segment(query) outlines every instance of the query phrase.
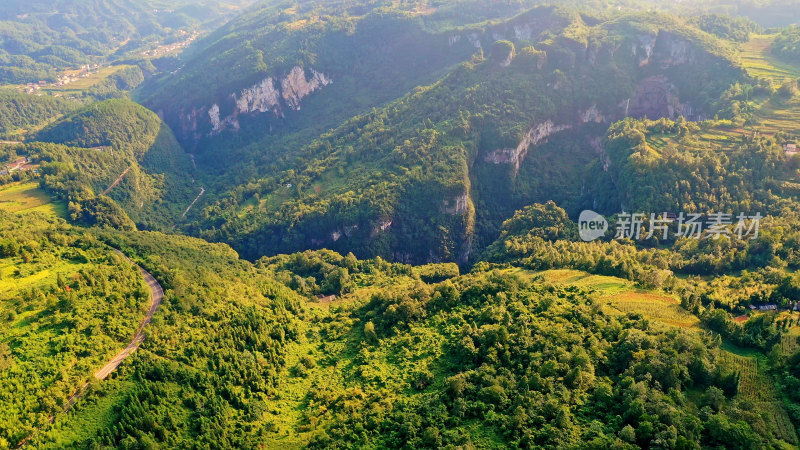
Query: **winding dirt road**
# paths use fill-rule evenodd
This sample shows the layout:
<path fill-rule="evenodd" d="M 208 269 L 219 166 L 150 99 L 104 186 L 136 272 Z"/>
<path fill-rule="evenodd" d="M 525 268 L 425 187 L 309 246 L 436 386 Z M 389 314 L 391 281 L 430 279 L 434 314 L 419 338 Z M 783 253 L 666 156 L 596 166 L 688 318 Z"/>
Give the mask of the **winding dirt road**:
<path fill-rule="evenodd" d="M 114 251 L 130 263 L 139 269 L 150 290 L 150 305 L 147 313 L 138 328 L 130 343 L 94 374 L 94 377 L 100 380 L 104 380 L 127 358 L 138 349 L 144 338 L 144 329 L 151 321 L 153 316 L 159 307 L 162 301 L 164 292 L 162 287 L 154 277 L 148 272 L 136 264 L 120 251 L 115 249 Z M 69 398 L 64 408 L 65 413 L 69 411 L 78 399 L 84 395 L 90 382 L 86 382 Z M 24 447 L 30 440 L 34 436 L 29 436 L 18 444 L 18 448 Z M 54 423 L 55 417 L 51 416 L 49 419 L 50 423 Z"/>
<path fill-rule="evenodd" d="M 106 195 L 122 181 L 125 176 L 131 169 L 129 166 L 103 193 L 103 195 Z"/>
<path fill-rule="evenodd" d="M 95 378 L 102 380 L 106 379 L 124 360 L 137 350 L 144 339 L 144 329 L 151 321 L 153 316 L 162 302 L 164 292 L 161 286 L 155 278 L 148 272 L 137 265 L 121 252 L 117 250 L 114 250 L 120 255 L 140 270 L 150 290 L 150 296 L 151 298 L 149 310 L 138 328 L 136 333 L 130 343 L 104 366 L 94 374 Z"/>

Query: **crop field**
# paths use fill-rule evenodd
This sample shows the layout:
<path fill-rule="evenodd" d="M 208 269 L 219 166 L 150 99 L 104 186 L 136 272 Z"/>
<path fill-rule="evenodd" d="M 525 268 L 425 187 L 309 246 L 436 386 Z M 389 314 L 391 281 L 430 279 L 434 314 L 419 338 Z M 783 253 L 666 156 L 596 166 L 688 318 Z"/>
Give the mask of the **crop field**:
<path fill-rule="evenodd" d="M 775 393 L 771 382 L 759 373 L 759 361 L 756 357 L 743 356 L 724 350 L 720 352 L 720 363 L 729 370 L 740 373 L 739 396 L 754 401 L 771 401 L 775 399 Z"/>
<path fill-rule="evenodd" d="M 740 137 L 742 132 L 719 127 L 713 127 L 715 128 L 703 129 L 692 135 L 691 139 L 678 137 L 676 134 L 653 134 L 647 136 L 647 143 L 650 148 L 660 153 L 669 145 L 684 151 L 691 151 L 704 152 L 709 150 L 722 151 L 731 150 Z"/>
<path fill-rule="evenodd" d="M 699 323 L 699 319 L 695 316 L 684 309 L 680 305 L 674 298 L 654 292 L 640 291 L 627 291 L 612 296 L 608 298 L 609 306 L 625 313 L 639 313 L 651 319 L 674 326 L 684 328 L 696 327 Z"/>
<path fill-rule="evenodd" d="M 749 42 L 742 44 L 741 53 L 741 61 L 743 66 L 751 76 L 772 79 L 774 85 L 778 86 L 788 79 L 793 78 L 800 78 L 800 69 L 797 67 L 777 59 L 770 54 L 770 47 L 775 36 L 769 35 L 754 35 Z"/>
<path fill-rule="evenodd" d="M 132 67 L 125 65 L 114 65 L 100 68 L 96 73 L 90 74 L 83 78 L 78 78 L 74 81 L 61 86 L 47 86 L 41 90 L 51 93 L 57 93 L 80 92 L 92 87 L 102 80 L 125 68 Z M 79 71 L 73 71 L 75 73 L 79 73 Z"/>
<path fill-rule="evenodd" d="M 0 187 L 0 210 L 21 213 L 26 213 L 36 211 L 42 212 L 63 217 L 67 214 L 64 205 L 53 202 L 49 196 L 44 191 L 39 188 L 37 183 L 33 182 L 27 182 L 25 183 L 16 183 Z"/>
<path fill-rule="evenodd" d="M 618 292 L 626 288 L 632 287 L 632 282 L 615 277 L 598 275 L 593 275 L 582 271 L 569 269 L 555 269 L 536 273 L 542 277 L 545 282 L 556 284 L 566 284 L 588 289 L 594 289 L 600 291 L 605 294 L 610 294 Z M 524 274 L 525 272 L 530 273 L 526 271 L 520 271 Z"/>
<path fill-rule="evenodd" d="M 800 343 L 798 341 L 800 338 L 798 335 L 790 333 L 791 334 L 783 334 L 781 341 L 781 348 L 784 353 L 788 355 L 792 354 L 797 351 L 800 347 Z"/>
<path fill-rule="evenodd" d="M 798 437 L 790 418 L 778 396 L 772 379 L 765 373 L 766 369 L 763 362 L 757 357 L 739 355 L 729 351 L 721 350 L 719 356 L 721 365 L 729 370 L 740 373 L 739 391 L 738 396 L 754 402 L 764 414 L 764 418 L 767 424 L 778 437 L 791 444 L 798 445 Z"/>
<path fill-rule="evenodd" d="M 607 308 L 618 313 L 639 313 L 650 319 L 676 327 L 687 328 L 696 327 L 699 323 L 699 319 L 681 307 L 677 299 L 657 291 L 650 291 L 636 288 L 633 283 L 616 277 L 596 275 L 592 275 L 578 270 L 558 269 L 536 273 L 547 282 L 555 284 L 565 284 L 597 291 L 601 299 L 606 302 Z"/>
<path fill-rule="evenodd" d="M 796 97 L 786 101 L 774 98 L 764 103 L 762 107 L 755 112 L 755 117 L 759 124 L 757 128 L 762 132 L 770 134 L 779 131 L 787 131 L 791 133 L 800 133 L 800 98 Z"/>
<path fill-rule="evenodd" d="M 772 428 L 774 433 L 781 439 L 791 444 L 798 445 L 798 437 L 792 422 L 782 403 L 778 401 L 772 401 L 770 402 L 757 402 L 757 407 L 763 412 L 765 420 Z"/>

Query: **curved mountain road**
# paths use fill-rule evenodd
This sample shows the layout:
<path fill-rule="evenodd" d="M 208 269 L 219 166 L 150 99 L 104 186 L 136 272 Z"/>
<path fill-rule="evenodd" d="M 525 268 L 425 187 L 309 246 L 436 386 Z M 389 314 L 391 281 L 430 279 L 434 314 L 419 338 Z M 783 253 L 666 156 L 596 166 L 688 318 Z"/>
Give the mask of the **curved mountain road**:
<path fill-rule="evenodd" d="M 130 343 L 94 374 L 94 377 L 100 380 L 104 380 L 126 359 L 137 350 L 144 339 L 144 329 L 151 322 L 152 318 L 159 307 L 163 299 L 163 288 L 151 274 L 139 266 L 119 250 L 114 249 L 115 252 L 120 255 L 131 264 L 139 269 L 150 290 L 150 305 L 147 313 L 138 328 Z M 85 382 L 68 400 L 63 411 L 68 412 L 76 402 L 84 395 L 90 382 Z M 18 444 L 18 448 L 24 447 L 33 436 L 29 436 Z M 53 423 L 56 416 L 50 416 L 49 421 Z"/>
<path fill-rule="evenodd" d="M 138 328 L 130 343 L 94 374 L 94 377 L 100 380 L 104 380 L 126 359 L 139 348 L 144 339 L 144 329 L 151 321 L 153 316 L 162 302 L 164 292 L 163 289 L 156 279 L 148 272 L 136 264 L 120 251 L 115 249 L 114 251 L 139 269 L 143 276 L 150 290 L 150 305 L 147 313 Z M 64 409 L 66 413 L 84 393 L 89 383 L 87 382 L 78 389 L 68 400 L 67 404 Z"/>
<path fill-rule="evenodd" d="M 130 343 L 104 366 L 94 374 L 95 378 L 102 380 L 106 379 L 121 363 L 135 351 L 136 351 L 144 339 L 144 328 L 150 323 L 153 316 L 161 304 L 164 294 L 163 289 L 156 279 L 148 272 L 137 265 L 119 250 L 114 250 L 120 255 L 140 270 L 150 290 L 150 294 L 151 298 L 149 310 L 138 328 L 136 333 Z"/>

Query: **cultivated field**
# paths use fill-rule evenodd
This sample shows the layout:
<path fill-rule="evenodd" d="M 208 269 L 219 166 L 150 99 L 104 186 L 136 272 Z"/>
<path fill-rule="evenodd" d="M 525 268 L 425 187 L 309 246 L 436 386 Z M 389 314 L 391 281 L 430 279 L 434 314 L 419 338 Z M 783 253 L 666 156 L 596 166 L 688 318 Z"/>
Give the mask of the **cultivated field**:
<path fill-rule="evenodd" d="M 727 350 L 721 350 L 719 355 L 721 365 L 729 370 L 740 374 L 739 391 L 737 397 L 754 402 L 760 411 L 764 411 L 764 418 L 766 423 L 779 438 L 795 446 L 799 441 L 793 425 L 776 391 L 774 382 L 766 372 L 765 363 L 757 357 L 740 355 Z"/>
<path fill-rule="evenodd" d="M 42 190 L 38 187 L 38 183 L 34 182 L 26 182 L 24 183 L 13 183 L 6 186 L 0 186 L 0 210 L 21 213 L 26 213 L 38 211 L 63 217 L 67 214 L 64 205 L 53 202 L 51 198 Z"/>
<path fill-rule="evenodd" d="M 679 302 L 676 298 L 657 291 L 650 291 L 637 288 L 632 282 L 616 277 L 589 274 L 581 271 L 560 269 L 546 271 L 537 273 L 547 282 L 558 284 L 566 284 L 596 291 L 606 304 L 606 308 L 611 312 L 624 313 L 638 313 L 650 319 L 672 326 L 684 328 L 696 327 L 699 323 L 699 319 L 681 307 Z"/>
<path fill-rule="evenodd" d="M 741 51 L 741 61 L 743 66 L 751 76 L 771 79 L 776 87 L 791 78 L 795 79 L 800 78 L 800 69 L 797 67 L 778 59 L 771 55 L 770 50 L 771 44 L 775 37 L 774 35 L 753 35 L 747 43 L 742 44 Z"/>

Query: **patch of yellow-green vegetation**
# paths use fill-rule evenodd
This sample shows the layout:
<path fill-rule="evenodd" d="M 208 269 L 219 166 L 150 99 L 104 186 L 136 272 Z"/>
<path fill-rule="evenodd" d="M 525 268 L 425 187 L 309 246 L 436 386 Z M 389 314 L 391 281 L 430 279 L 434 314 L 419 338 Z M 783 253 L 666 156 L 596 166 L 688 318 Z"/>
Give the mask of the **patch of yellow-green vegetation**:
<path fill-rule="evenodd" d="M 0 210 L 8 211 L 18 213 L 27 213 L 37 211 L 62 217 L 66 217 L 66 209 L 64 205 L 54 202 L 49 195 L 39 188 L 38 183 L 34 182 L 25 182 L 23 183 L 13 183 L 0 188 Z"/>
<path fill-rule="evenodd" d="M 771 134 L 780 131 L 795 133 L 800 132 L 800 97 L 796 96 L 786 100 L 775 97 L 766 102 L 755 112 L 754 116 L 758 123 L 757 129 L 762 132 Z"/>
<path fill-rule="evenodd" d="M 128 391 L 135 387 L 135 382 L 115 379 L 103 382 L 93 379 L 93 383 L 89 389 L 96 391 L 83 398 L 77 403 L 75 408 L 66 415 L 57 416 L 52 428 L 47 429 L 46 433 L 53 441 L 41 448 L 72 448 L 77 447 L 88 439 L 97 435 L 98 431 L 113 425 L 115 415 L 114 410 L 125 397 Z"/>
<path fill-rule="evenodd" d="M 800 78 L 800 68 L 787 62 L 778 59 L 770 53 L 772 43 L 777 35 L 752 35 L 750 41 L 741 45 L 741 61 L 744 68 L 751 76 L 771 79 L 776 87 L 780 85 L 787 80 Z"/>
<path fill-rule="evenodd" d="M 682 137 L 676 134 L 653 134 L 647 136 L 647 143 L 650 148 L 659 153 L 663 153 L 667 147 L 671 147 L 677 150 L 703 152 L 710 150 L 717 151 L 730 151 L 741 138 L 742 134 L 741 130 L 737 131 L 719 126 L 704 126 L 698 131 Z"/>
<path fill-rule="evenodd" d="M 774 400 L 775 396 L 773 384 L 764 375 L 759 369 L 760 361 L 758 357 L 754 356 L 747 356 L 741 352 L 734 353 L 736 349 L 729 346 L 725 346 L 720 351 L 720 362 L 723 367 L 733 372 L 739 373 L 740 375 L 738 396 L 754 401 L 769 401 Z"/>
<path fill-rule="evenodd" d="M 555 269 L 536 273 L 534 274 L 539 276 L 546 282 L 554 284 L 562 284 L 574 286 L 589 290 L 596 290 L 603 296 L 610 296 L 633 288 L 633 284 L 629 281 L 616 277 L 599 275 L 593 275 L 582 271 L 569 269 Z M 527 271 L 520 271 L 523 273 Z"/>
<path fill-rule="evenodd" d="M 583 288 L 598 290 L 605 294 L 612 294 L 632 286 L 632 283 L 617 277 L 598 275 L 593 275 L 582 271 L 569 269 L 555 269 L 536 273 L 536 274 L 542 277 L 545 282 L 556 284 L 567 284 Z M 528 272 L 520 270 L 523 273 Z"/>
<path fill-rule="evenodd" d="M 291 187 L 287 186 L 283 186 L 276 190 L 262 197 L 258 201 L 258 209 L 261 211 L 270 211 L 277 208 L 291 199 L 296 193 L 296 186 L 292 185 Z"/>
<path fill-rule="evenodd" d="M 618 310 L 626 313 L 630 312 L 639 313 L 651 319 L 674 326 L 684 328 L 690 328 L 698 326 L 700 322 L 698 318 L 681 307 L 679 303 L 672 297 L 662 294 L 640 290 L 625 292 L 611 296 L 608 300 L 610 306 Z"/>
<path fill-rule="evenodd" d="M 278 395 L 271 402 L 271 408 L 265 413 L 264 418 L 272 432 L 264 443 L 266 448 L 301 448 L 305 446 L 315 428 L 316 424 L 304 423 L 303 405 L 306 399 L 307 394 L 319 384 L 328 387 L 337 387 L 343 385 L 342 372 L 334 366 L 321 368 L 317 367 L 305 376 L 290 373 L 291 369 L 287 369 L 281 377 L 282 381 Z M 313 357 L 315 347 L 314 343 L 294 341 L 287 346 L 287 367 L 295 368 L 302 364 L 301 359 L 304 355 L 306 358 Z M 331 344 L 339 349 L 344 346 Z"/>
<path fill-rule="evenodd" d="M 385 408 L 404 396 L 416 393 L 406 382 L 410 373 L 422 369 L 436 370 L 432 362 L 441 356 L 444 337 L 425 326 L 412 326 L 403 339 L 387 338 L 364 347 L 365 338 L 361 331 L 363 327 L 357 320 L 346 319 L 335 310 L 310 310 L 321 320 L 307 321 L 313 323 L 300 339 L 288 344 L 286 364 L 277 393 L 270 401 L 270 407 L 261 418 L 272 432 L 265 437 L 264 446 L 268 448 L 304 448 L 310 438 L 332 418 L 320 399 L 354 408 L 377 388 L 383 397 L 380 402 Z M 330 316 L 337 316 L 338 321 L 323 320 Z M 357 414 L 359 410 L 353 409 L 352 413 Z"/>
<path fill-rule="evenodd" d="M 545 282 L 575 286 L 584 289 L 596 291 L 604 302 L 609 310 L 624 313 L 639 313 L 650 319 L 676 327 L 687 328 L 698 327 L 699 319 L 695 316 L 681 307 L 678 300 L 674 297 L 657 291 L 650 291 L 637 288 L 632 282 L 612 276 L 592 275 L 582 271 L 567 269 L 557 269 L 537 273 Z"/>
<path fill-rule="evenodd" d="M 251 213 L 259 206 L 259 200 L 255 196 L 250 198 L 243 202 L 241 207 L 237 214 L 240 219 Z"/>
<path fill-rule="evenodd" d="M 308 305 L 316 306 L 326 309 L 332 306 L 339 306 L 369 301 L 371 297 L 377 294 L 388 291 L 397 292 L 408 292 L 413 288 L 416 282 L 413 278 L 407 277 L 391 277 L 379 278 L 374 276 L 361 274 L 353 274 L 353 287 L 351 291 L 331 302 L 312 302 Z"/>
<path fill-rule="evenodd" d="M 65 279 L 91 265 L 84 263 L 78 263 L 67 260 L 58 260 L 50 264 L 44 265 L 24 262 L 19 258 L 0 259 L 0 295 L 5 298 L 11 298 L 22 292 L 35 288 L 43 288 L 55 285 L 59 276 Z M 26 318 L 21 314 L 17 319 L 16 325 L 24 324 Z M 0 300 L 0 309 L 6 306 Z"/>

